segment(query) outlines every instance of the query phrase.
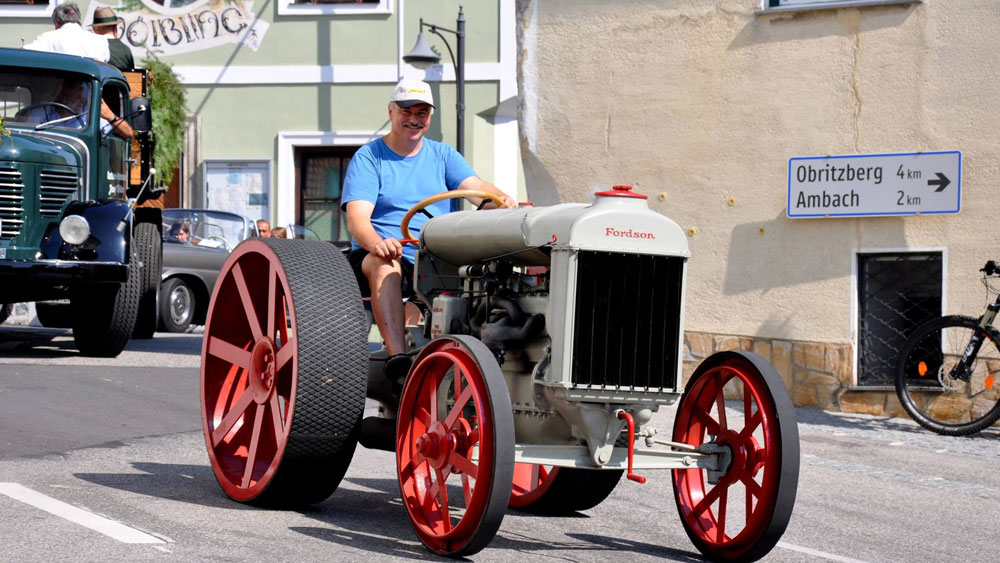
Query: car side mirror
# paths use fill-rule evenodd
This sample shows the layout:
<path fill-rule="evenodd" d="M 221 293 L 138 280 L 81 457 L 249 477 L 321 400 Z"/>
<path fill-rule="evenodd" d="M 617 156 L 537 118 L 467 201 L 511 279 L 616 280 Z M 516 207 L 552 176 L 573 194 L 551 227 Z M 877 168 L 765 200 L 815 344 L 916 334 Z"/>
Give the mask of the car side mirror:
<path fill-rule="evenodd" d="M 149 100 L 144 97 L 131 98 L 130 105 L 132 120 L 132 126 L 134 130 L 142 133 L 149 132 L 152 128 L 151 124 L 152 116 L 150 104 Z"/>

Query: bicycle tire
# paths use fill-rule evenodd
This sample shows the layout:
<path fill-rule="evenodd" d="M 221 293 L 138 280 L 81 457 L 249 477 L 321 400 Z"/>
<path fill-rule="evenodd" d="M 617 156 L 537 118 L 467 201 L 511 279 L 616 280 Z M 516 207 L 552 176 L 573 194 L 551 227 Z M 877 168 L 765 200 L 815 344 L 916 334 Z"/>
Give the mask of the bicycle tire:
<path fill-rule="evenodd" d="M 925 428 L 944 435 L 962 436 L 980 432 L 1000 419 L 1000 352 L 997 346 L 1000 335 L 993 327 L 981 328 L 975 318 L 953 315 L 931 320 L 917 327 L 907 339 L 897 362 L 895 381 L 896 392 L 902 406 L 912 419 Z M 973 365 L 967 381 L 953 377 L 951 369 L 976 333 L 983 339 Z"/>

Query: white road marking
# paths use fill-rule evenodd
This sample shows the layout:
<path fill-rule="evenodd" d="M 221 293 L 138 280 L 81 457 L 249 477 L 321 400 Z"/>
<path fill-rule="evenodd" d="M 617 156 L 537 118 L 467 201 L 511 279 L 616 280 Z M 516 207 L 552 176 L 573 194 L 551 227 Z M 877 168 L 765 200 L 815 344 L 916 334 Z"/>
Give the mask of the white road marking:
<path fill-rule="evenodd" d="M 843 563 L 866 563 L 864 561 L 837 555 L 824 552 L 805 547 L 800 546 L 779 541 L 777 547 L 806 554 L 813 556 Z"/>
<path fill-rule="evenodd" d="M 163 540 L 120 523 L 97 515 L 40 493 L 16 483 L 0 483 L 0 493 L 9 497 L 37 508 L 59 517 L 101 533 L 124 543 L 137 544 L 163 544 Z"/>

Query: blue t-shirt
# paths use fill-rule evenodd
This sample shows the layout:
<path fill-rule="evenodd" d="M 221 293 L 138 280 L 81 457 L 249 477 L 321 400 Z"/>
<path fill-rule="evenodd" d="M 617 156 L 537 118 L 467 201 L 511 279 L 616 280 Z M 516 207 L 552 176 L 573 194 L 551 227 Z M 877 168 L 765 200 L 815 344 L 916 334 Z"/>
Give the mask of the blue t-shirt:
<path fill-rule="evenodd" d="M 476 174 L 464 157 L 448 144 L 424 138 L 419 153 L 410 157 L 404 157 L 394 152 L 380 138 L 361 147 L 352 158 L 347 170 L 342 197 L 342 210 L 349 201 L 362 200 L 375 204 L 370 222 L 381 238 L 401 238 L 400 225 L 405 214 L 413 205 L 434 194 L 455 189 L 466 179 Z M 428 206 L 427 211 L 436 217 L 451 211 L 450 202 L 446 200 Z M 419 212 L 411 220 L 408 228 L 415 238 L 428 217 Z M 411 245 L 403 245 L 403 256 L 412 263 L 417 249 Z M 352 240 L 352 249 L 361 248 L 356 240 Z"/>

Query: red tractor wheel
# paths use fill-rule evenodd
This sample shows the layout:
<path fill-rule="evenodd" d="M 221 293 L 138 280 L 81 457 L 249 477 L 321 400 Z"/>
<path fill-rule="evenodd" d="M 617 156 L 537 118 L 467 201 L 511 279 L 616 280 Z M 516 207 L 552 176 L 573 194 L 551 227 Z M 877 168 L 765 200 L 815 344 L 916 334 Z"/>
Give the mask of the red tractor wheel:
<path fill-rule="evenodd" d="M 396 450 L 397 467 L 403 502 L 411 524 L 420 540 L 433 551 L 450 557 L 477 553 L 492 540 L 500 526 L 511 490 L 514 452 L 514 431 L 512 409 L 505 381 L 496 360 L 486 346 L 476 339 L 465 336 L 449 336 L 436 340 L 424 348 L 414 363 L 402 393 L 397 425 Z"/>
<path fill-rule="evenodd" d="M 353 271 L 342 253 L 327 242 L 254 238 L 239 245 L 225 263 L 215 287 L 206 322 L 201 365 L 201 400 L 204 437 L 213 471 L 224 492 L 234 500 L 270 506 L 302 506 L 323 501 L 336 489 L 346 470 L 356 446 L 365 399 L 367 372 L 367 321 Z"/>
<path fill-rule="evenodd" d="M 508 506 L 514 509 L 539 514 L 554 515 L 567 514 L 592 508 L 604 501 L 614 490 L 624 472 L 619 470 L 591 470 L 549 466 L 524 463 L 515 463 L 512 491 Z"/>
<path fill-rule="evenodd" d="M 769 363 L 754 354 L 739 352 L 723 352 L 709 357 L 696 370 L 687 385 L 676 415 L 672 440 L 698 447 L 711 441 L 724 452 L 721 472 L 711 472 L 699 468 L 673 470 L 673 481 L 676 503 L 686 532 L 697 548 L 710 559 L 752 561 L 764 556 L 774 547 L 787 527 L 796 495 L 799 466 L 799 440 L 792 402 L 782 381 Z M 733 404 L 727 417 L 724 393 L 726 388 L 741 398 L 740 405 Z"/>

